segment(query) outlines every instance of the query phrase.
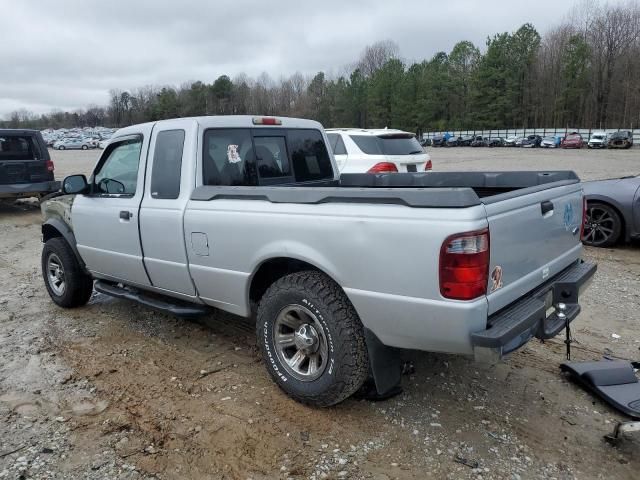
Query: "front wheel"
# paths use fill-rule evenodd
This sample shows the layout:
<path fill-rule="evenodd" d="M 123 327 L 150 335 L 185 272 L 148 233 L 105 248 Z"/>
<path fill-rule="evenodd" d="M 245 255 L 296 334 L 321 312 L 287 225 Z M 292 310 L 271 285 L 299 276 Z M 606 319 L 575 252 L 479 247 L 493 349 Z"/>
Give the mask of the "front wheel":
<path fill-rule="evenodd" d="M 339 403 L 353 394 L 361 387 L 368 375 L 368 357 L 363 327 L 353 306 L 340 287 L 322 273 L 314 271 L 303 271 L 284 276 L 271 285 L 259 303 L 257 315 L 257 337 L 267 369 L 280 388 L 297 401 L 315 406 L 326 407 Z"/>
<path fill-rule="evenodd" d="M 86 145 L 82 145 L 82 150 L 87 150 L 88 148 L 88 146 Z"/>
<path fill-rule="evenodd" d="M 48 240 L 44 245 L 41 259 L 42 273 L 46 288 L 51 298 L 57 305 L 67 308 L 75 308 L 86 304 L 90 298 L 93 290 L 93 279 L 83 271 L 73 251 L 64 238 L 56 237 Z"/>
<path fill-rule="evenodd" d="M 617 211 L 607 204 L 595 202 L 587 204 L 586 217 L 583 240 L 584 244 L 597 247 L 609 247 L 615 245 L 618 241 L 622 232 L 622 222 L 620 216 Z"/>
<path fill-rule="evenodd" d="M 58 147 L 58 150 L 65 150 L 65 147 L 61 145 L 61 146 Z"/>

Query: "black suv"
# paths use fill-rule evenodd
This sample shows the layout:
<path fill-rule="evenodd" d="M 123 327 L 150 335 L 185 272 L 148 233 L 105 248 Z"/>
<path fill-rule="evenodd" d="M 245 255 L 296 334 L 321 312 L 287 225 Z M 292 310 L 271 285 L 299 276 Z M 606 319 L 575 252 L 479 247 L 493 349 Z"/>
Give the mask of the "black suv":
<path fill-rule="evenodd" d="M 0 129 L 0 199 L 27 197 L 40 197 L 59 190 L 59 182 L 54 181 L 54 165 L 51 159 L 46 145 L 40 132 L 35 130 Z"/>

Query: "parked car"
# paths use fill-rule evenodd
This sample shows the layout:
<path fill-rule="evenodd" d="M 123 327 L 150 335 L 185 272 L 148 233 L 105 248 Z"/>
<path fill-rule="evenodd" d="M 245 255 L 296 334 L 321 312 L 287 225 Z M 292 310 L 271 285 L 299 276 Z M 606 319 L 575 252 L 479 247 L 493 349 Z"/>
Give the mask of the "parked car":
<path fill-rule="evenodd" d="M 58 150 L 73 149 L 80 149 L 85 150 L 90 149 L 95 147 L 89 140 L 82 138 L 66 138 L 57 141 L 53 144 L 53 148 Z"/>
<path fill-rule="evenodd" d="M 607 136 L 606 132 L 593 132 L 587 144 L 588 149 L 602 148 L 606 148 L 607 144 Z"/>
<path fill-rule="evenodd" d="M 522 140 L 521 145 L 523 147 L 536 148 L 540 146 L 542 139 L 542 137 L 538 135 L 530 135 L 528 136 Z"/>
<path fill-rule="evenodd" d="M 487 145 L 488 139 L 488 138 L 480 136 L 475 136 L 472 141 L 470 145 L 473 147 L 483 147 Z"/>
<path fill-rule="evenodd" d="M 561 143 L 561 148 L 575 148 L 579 149 L 583 147 L 583 138 L 580 134 L 573 132 L 575 133 L 570 133 L 565 136 Z"/>
<path fill-rule="evenodd" d="M 610 247 L 621 241 L 628 241 L 632 239 L 640 239 L 640 176 L 631 176 L 614 179 L 584 182 L 583 187 L 587 204 L 585 225 L 583 236 L 583 243 L 599 247 Z"/>
<path fill-rule="evenodd" d="M 540 143 L 540 147 L 545 148 L 556 148 L 559 144 L 559 142 L 557 138 L 553 136 L 545 136 L 547 137 L 543 137 Z"/>
<path fill-rule="evenodd" d="M 431 146 L 436 147 L 441 147 L 445 146 L 446 142 L 446 140 L 443 135 L 435 135 L 431 140 Z"/>
<path fill-rule="evenodd" d="M 425 147 L 430 146 L 431 146 L 432 142 L 431 139 L 427 138 L 425 138 L 420 142 L 421 146 Z"/>
<path fill-rule="evenodd" d="M 510 136 L 505 139 L 505 146 L 511 146 L 509 147 L 516 146 L 516 142 L 519 141 L 521 142 L 523 138 L 522 136 Z"/>
<path fill-rule="evenodd" d="M 83 174 L 66 177 L 62 195 L 43 202 L 42 275 L 49 297 L 60 307 L 71 308 L 86 304 L 93 290 L 183 316 L 205 315 L 214 307 L 256 320 L 256 336 L 263 360 L 275 383 L 295 400 L 318 406 L 334 405 L 356 392 L 371 374 L 378 396 L 398 390 L 402 362 L 397 349 L 416 349 L 474 355 L 479 360 L 497 359 L 526 344 L 533 336 L 544 339 L 556 336 L 581 312 L 578 297 L 597 267 L 581 260 L 580 235 L 583 201 L 581 186 L 574 172 L 453 172 L 339 175 L 322 126 L 315 121 L 273 117 L 225 116 L 173 119 L 131 126 L 118 131 L 102 154 L 89 180 Z M 554 208 L 561 214 L 546 215 Z"/>
<path fill-rule="evenodd" d="M 35 130 L 25 130 L 3 129 L 0 132 L 0 199 L 12 199 L 24 197 L 35 197 L 39 198 L 59 190 L 60 184 L 54 180 L 54 164 L 50 157 L 49 152 L 40 132 Z"/>
<path fill-rule="evenodd" d="M 633 137 L 632 132 L 628 131 L 620 131 L 612 133 L 609 137 L 607 144 L 608 148 L 620 148 L 627 149 L 633 147 Z"/>
<path fill-rule="evenodd" d="M 527 138 L 525 137 L 519 137 L 515 139 L 514 144 L 515 147 L 522 147 L 525 143 L 527 140 Z"/>
<path fill-rule="evenodd" d="M 450 136 L 446 141 L 445 146 L 448 147 L 456 147 L 460 145 L 460 137 Z"/>
<path fill-rule="evenodd" d="M 465 136 L 460 136 L 458 139 L 458 146 L 471 146 L 473 141 L 478 137 L 471 135 L 467 135 Z"/>
<path fill-rule="evenodd" d="M 430 157 L 419 143 L 414 134 L 400 130 L 386 129 L 328 129 L 327 133 L 330 145 L 338 166 L 340 173 L 416 172 L 420 171 L 431 170 L 432 164 Z"/>
<path fill-rule="evenodd" d="M 500 147 L 504 146 L 504 139 L 500 137 L 491 137 L 487 140 L 486 145 L 489 147 Z"/>

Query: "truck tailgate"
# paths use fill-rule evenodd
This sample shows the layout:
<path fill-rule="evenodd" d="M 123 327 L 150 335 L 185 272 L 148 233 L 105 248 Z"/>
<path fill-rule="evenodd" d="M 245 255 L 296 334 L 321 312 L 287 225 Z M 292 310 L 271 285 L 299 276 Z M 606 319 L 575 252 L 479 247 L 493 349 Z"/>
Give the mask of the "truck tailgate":
<path fill-rule="evenodd" d="M 568 266 L 579 258 L 582 250 L 580 235 L 582 216 L 582 190 L 580 184 L 560 186 L 520 196 L 499 195 L 485 202 L 490 234 L 490 263 L 487 296 L 489 309 L 488 313 L 492 314 L 513 302 Z"/>

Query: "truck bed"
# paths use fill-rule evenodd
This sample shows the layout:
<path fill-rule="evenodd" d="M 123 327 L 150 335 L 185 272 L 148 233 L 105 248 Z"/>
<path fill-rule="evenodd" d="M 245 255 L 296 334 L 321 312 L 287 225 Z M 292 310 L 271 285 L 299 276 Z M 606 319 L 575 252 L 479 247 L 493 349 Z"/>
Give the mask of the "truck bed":
<path fill-rule="evenodd" d="M 463 208 L 483 204 L 489 204 L 561 186 L 579 183 L 579 177 L 572 171 L 524 171 L 520 172 L 435 172 L 413 173 L 371 174 L 343 174 L 339 180 L 301 184 L 284 184 L 273 186 L 256 187 L 226 186 L 200 186 L 194 190 L 191 199 L 197 201 L 207 201 L 223 199 L 265 200 L 274 203 L 296 203 L 309 204 L 332 203 L 367 203 L 398 204 L 418 208 Z"/>

